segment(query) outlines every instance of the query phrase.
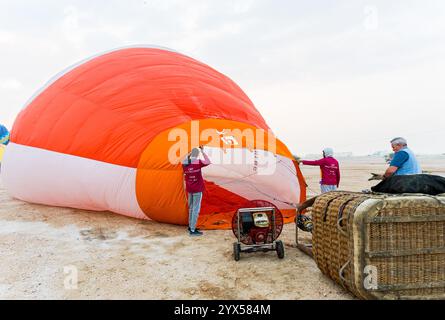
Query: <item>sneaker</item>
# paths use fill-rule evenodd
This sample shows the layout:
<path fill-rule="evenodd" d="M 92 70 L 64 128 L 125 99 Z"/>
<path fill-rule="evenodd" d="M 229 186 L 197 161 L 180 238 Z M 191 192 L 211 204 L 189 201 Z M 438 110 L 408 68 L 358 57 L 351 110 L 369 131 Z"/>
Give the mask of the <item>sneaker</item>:
<path fill-rule="evenodd" d="M 190 231 L 189 230 L 189 235 L 192 236 L 200 236 L 204 234 L 200 231 L 196 229 L 194 232 Z"/>

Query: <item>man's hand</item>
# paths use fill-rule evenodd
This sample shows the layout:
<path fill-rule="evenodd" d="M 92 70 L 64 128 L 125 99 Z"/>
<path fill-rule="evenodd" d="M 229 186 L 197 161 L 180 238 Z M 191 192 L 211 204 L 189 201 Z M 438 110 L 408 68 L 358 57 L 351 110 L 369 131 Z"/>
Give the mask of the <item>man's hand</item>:
<path fill-rule="evenodd" d="M 381 174 L 371 173 L 372 176 L 368 179 L 368 181 L 377 180 L 384 180 L 385 177 L 383 177 L 385 176 Z"/>

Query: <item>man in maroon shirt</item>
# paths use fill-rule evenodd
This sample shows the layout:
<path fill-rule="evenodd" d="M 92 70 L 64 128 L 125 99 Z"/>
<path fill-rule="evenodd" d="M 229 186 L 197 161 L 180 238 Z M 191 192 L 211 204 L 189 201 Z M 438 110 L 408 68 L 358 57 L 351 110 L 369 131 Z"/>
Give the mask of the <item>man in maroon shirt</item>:
<path fill-rule="evenodd" d="M 338 188 L 340 181 L 340 173 L 339 164 L 337 160 L 333 156 L 333 148 L 327 148 L 323 150 L 323 158 L 319 160 L 313 161 L 309 161 L 305 160 L 299 161 L 305 165 L 316 166 L 320 166 L 321 170 L 321 174 L 322 178 L 320 182 L 321 188 L 321 193 L 323 193 L 336 190 Z"/>
<path fill-rule="evenodd" d="M 182 163 L 184 174 L 185 186 L 188 196 L 189 218 L 189 234 L 192 236 L 199 236 L 204 234 L 196 228 L 198 218 L 201 206 L 202 195 L 205 187 L 202 175 L 201 168 L 209 165 L 210 161 L 207 155 L 203 151 L 203 147 L 198 148 L 194 148 Z M 204 160 L 199 160 L 199 154 L 202 153 Z"/>

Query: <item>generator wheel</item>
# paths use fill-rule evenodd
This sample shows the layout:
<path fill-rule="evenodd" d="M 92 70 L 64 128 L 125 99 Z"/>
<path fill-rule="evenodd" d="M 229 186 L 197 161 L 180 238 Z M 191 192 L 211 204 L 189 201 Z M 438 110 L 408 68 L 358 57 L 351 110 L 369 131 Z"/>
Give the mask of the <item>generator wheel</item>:
<path fill-rule="evenodd" d="M 240 244 L 236 242 L 234 243 L 233 244 L 234 257 L 235 261 L 239 261 L 240 259 L 240 253 L 241 249 L 240 248 Z"/>
<path fill-rule="evenodd" d="M 279 259 L 283 259 L 285 255 L 284 250 L 284 245 L 282 241 L 281 240 L 277 240 L 279 241 L 276 241 L 276 248 L 277 254 Z"/>

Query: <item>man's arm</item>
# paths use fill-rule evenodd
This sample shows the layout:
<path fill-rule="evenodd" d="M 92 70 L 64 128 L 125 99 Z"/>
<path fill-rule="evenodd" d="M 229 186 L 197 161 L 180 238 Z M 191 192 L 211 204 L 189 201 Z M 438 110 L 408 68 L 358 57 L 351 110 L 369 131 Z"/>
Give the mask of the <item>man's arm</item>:
<path fill-rule="evenodd" d="M 385 172 L 383 176 L 385 177 L 383 178 L 387 178 L 393 175 L 398 169 L 398 167 L 394 166 L 390 166 Z"/>
<path fill-rule="evenodd" d="M 209 158 L 203 150 L 203 147 L 200 147 L 202 155 L 203 155 L 204 159 L 205 160 L 200 160 L 200 163 L 202 166 L 203 167 L 207 166 L 211 164 L 211 162 Z"/>
<path fill-rule="evenodd" d="M 324 157 L 323 159 L 313 161 L 305 160 L 300 161 L 300 163 L 303 163 L 305 165 L 314 166 L 318 166 L 323 165 L 325 160 L 324 161 Z"/>
<path fill-rule="evenodd" d="M 389 167 L 384 174 L 384 178 L 387 178 L 393 175 L 409 158 L 409 154 L 407 152 L 403 151 L 398 151 L 394 156 L 394 157 L 391 162 Z"/>

